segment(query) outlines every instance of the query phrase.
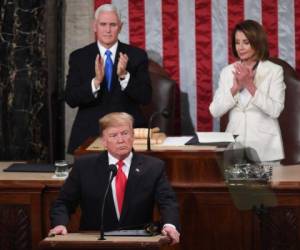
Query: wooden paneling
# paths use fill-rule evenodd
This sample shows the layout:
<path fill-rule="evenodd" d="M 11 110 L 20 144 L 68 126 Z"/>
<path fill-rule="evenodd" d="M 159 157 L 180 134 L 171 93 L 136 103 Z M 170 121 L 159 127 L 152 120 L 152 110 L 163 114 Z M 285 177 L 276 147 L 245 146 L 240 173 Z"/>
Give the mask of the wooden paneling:
<path fill-rule="evenodd" d="M 16 185 L 16 189 L 10 184 L 4 185 L 2 184 L 0 188 L 0 250 L 21 249 L 29 249 L 37 249 L 38 244 L 42 237 L 41 229 L 42 227 L 42 211 L 41 207 L 42 187 L 41 185 L 37 185 L 28 189 L 26 187 L 22 188 L 22 185 Z"/>
<path fill-rule="evenodd" d="M 165 160 L 167 164 L 167 173 L 178 198 L 181 222 L 181 244 L 174 247 L 164 247 L 163 249 L 183 250 L 204 249 L 229 250 L 233 249 L 237 250 L 270 249 L 274 246 L 262 247 L 266 243 L 287 241 L 284 249 L 297 249 L 291 239 L 299 239 L 300 217 L 300 166 L 283 167 L 273 170 L 273 181 L 266 185 L 227 186 L 223 180 L 220 165 L 221 154 L 216 152 L 169 152 L 164 152 L 153 152 L 149 153 Z M 52 202 L 56 199 L 63 181 L 53 180 L 51 174 L 4 173 L 0 171 L 0 232 L 4 232 L 7 224 L 12 222 L 12 228 L 23 220 L 24 226 L 19 228 L 30 228 L 24 236 L 19 238 L 24 240 L 24 250 L 32 245 L 32 249 L 36 249 L 37 244 L 47 233 L 50 228 L 49 212 Z M 0 233 L 0 250 L 13 249 L 15 242 L 13 237 L 6 234 L 4 241 Z M 69 232 L 76 232 L 78 229 L 80 210 L 73 216 L 68 228 Z M 265 235 L 265 228 L 271 229 L 267 225 L 274 222 L 277 226 L 274 230 Z M 25 216 L 23 219 L 13 215 L 19 206 Z M 269 208 L 263 216 L 258 216 L 262 204 Z M 9 216 L 5 216 L 8 210 L 10 214 L 16 220 L 11 220 Z M 31 223 L 25 224 L 27 217 Z M 280 239 L 278 235 L 286 236 Z M 281 229 L 278 234 L 277 228 Z M 262 221 L 267 223 L 261 225 Z"/>

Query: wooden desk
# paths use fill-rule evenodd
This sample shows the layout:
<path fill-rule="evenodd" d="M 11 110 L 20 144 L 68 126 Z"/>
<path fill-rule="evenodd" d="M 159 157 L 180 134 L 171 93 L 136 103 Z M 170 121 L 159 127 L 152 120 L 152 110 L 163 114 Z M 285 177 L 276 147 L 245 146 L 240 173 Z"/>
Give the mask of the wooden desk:
<path fill-rule="evenodd" d="M 180 208 L 181 230 L 181 244 L 174 249 L 199 249 L 199 245 L 203 249 L 220 249 L 224 250 L 239 249 L 245 250 L 249 249 L 261 249 L 259 220 L 251 209 L 240 209 L 236 202 L 249 197 L 249 190 L 244 189 L 232 189 L 223 182 L 218 163 L 220 155 L 218 152 L 160 152 L 155 155 L 167 160 L 167 171 L 178 198 Z M 57 196 L 63 181 L 52 178 L 53 173 L 10 173 L 1 171 L 10 164 L 1 162 L 0 168 L 0 249 L 37 249 L 39 241 L 45 238 L 50 227 L 49 216 L 49 210 L 52 202 Z M 271 196 L 276 198 L 276 207 L 285 212 L 277 218 L 284 218 L 285 214 L 294 218 L 299 218 L 300 198 L 300 166 L 286 166 L 273 169 L 273 179 L 268 187 L 259 189 L 253 193 L 263 199 Z M 79 217 L 75 217 L 68 228 L 70 232 L 76 232 L 78 228 Z M 283 226 L 287 233 L 291 228 L 288 223 Z"/>
<path fill-rule="evenodd" d="M 163 245 L 167 244 L 168 240 L 164 236 L 142 237 L 112 237 L 106 236 L 106 240 L 102 241 L 98 240 L 99 236 L 99 232 L 86 232 L 84 233 L 74 233 L 63 236 L 58 236 L 47 238 L 40 242 L 39 247 L 40 250 L 65 250 L 70 249 L 74 250 L 95 249 L 111 250 L 118 249 L 125 249 L 136 250 L 140 249 L 153 250 L 159 250 Z"/>
<path fill-rule="evenodd" d="M 274 168 L 272 181 L 266 186 L 239 187 L 227 186 L 223 179 L 222 159 L 223 149 L 213 149 L 209 150 L 193 146 L 192 151 L 190 147 L 170 150 L 164 150 L 156 146 L 152 152 L 142 151 L 142 153 L 149 154 L 160 158 L 166 162 L 167 172 L 168 177 L 177 195 L 180 211 L 181 227 L 181 240 L 180 249 L 198 249 L 197 246 L 201 246 L 202 249 L 237 249 L 248 250 L 246 249 L 261 249 L 261 241 L 260 222 L 257 216 L 253 211 L 253 206 L 268 205 L 272 205 L 280 210 L 287 207 L 289 213 L 297 217 L 300 206 L 300 166 L 286 166 Z M 87 148 L 93 140 L 91 139 L 76 151 L 77 156 L 84 154 L 100 152 L 98 150 L 87 150 Z M 290 225 L 285 224 L 285 230 L 288 235 Z"/>
<path fill-rule="evenodd" d="M 52 178 L 53 173 L 31 173 L 3 172 L 3 170 L 13 162 L 0 162 L 0 245 L 0 250 L 12 249 L 33 250 L 37 249 L 39 241 L 47 235 L 47 233 L 50 227 L 49 212 L 52 203 L 56 198 L 61 187 L 64 181 Z M 71 231 L 74 231 L 78 229 L 78 220 L 72 220 L 71 225 Z"/>

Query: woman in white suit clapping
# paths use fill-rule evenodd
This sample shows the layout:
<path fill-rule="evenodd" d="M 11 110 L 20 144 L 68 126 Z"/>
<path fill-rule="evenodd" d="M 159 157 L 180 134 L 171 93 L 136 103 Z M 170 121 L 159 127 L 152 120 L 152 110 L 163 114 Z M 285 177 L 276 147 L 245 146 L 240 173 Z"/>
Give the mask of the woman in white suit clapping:
<path fill-rule="evenodd" d="M 232 35 L 232 48 L 234 56 L 239 60 L 227 66 L 221 71 L 218 88 L 215 93 L 213 100 L 209 107 L 211 114 L 215 117 L 220 117 L 226 113 L 229 113 L 229 121 L 227 125 L 226 131 L 232 133 L 237 136 L 236 140 L 246 147 L 251 147 L 255 149 L 262 161 L 277 161 L 284 158 L 284 153 L 281 133 L 278 121 L 278 118 L 284 107 L 285 95 L 285 84 L 283 80 L 283 71 L 282 67 L 268 60 L 269 53 L 266 34 L 262 26 L 254 20 L 245 20 L 235 26 Z"/>

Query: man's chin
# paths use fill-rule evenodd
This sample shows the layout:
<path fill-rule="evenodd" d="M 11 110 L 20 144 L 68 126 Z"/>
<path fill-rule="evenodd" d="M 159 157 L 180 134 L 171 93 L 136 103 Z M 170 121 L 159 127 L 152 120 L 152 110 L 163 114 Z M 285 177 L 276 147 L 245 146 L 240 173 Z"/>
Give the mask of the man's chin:
<path fill-rule="evenodd" d="M 131 151 L 131 149 L 127 148 L 122 148 L 118 150 L 118 154 L 124 156 L 124 155 L 127 156 Z"/>
<path fill-rule="evenodd" d="M 104 46 L 105 45 L 108 47 L 112 46 L 115 42 L 114 40 L 110 39 L 103 39 Z"/>

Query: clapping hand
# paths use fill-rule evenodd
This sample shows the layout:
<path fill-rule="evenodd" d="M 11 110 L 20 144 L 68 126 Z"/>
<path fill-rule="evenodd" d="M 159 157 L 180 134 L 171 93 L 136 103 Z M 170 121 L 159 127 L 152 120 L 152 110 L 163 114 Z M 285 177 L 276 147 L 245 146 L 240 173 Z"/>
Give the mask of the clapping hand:
<path fill-rule="evenodd" d="M 95 74 L 94 83 L 96 88 L 100 86 L 101 82 L 103 81 L 104 75 L 104 62 L 103 58 L 100 57 L 98 53 L 95 60 Z"/>
<path fill-rule="evenodd" d="M 238 91 L 240 91 L 244 88 L 245 88 L 249 91 L 251 95 L 254 95 L 256 90 L 256 88 L 254 84 L 254 72 L 251 68 L 247 67 L 241 63 L 235 63 L 234 65 L 234 69 L 236 70 L 233 71 L 234 81 L 231 91 L 234 96 Z"/>
<path fill-rule="evenodd" d="M 128 56 L 124 53 L 120 52 L 119 55 L 119 59 L 117 67 L 117 74 L 119 78 L 124 78 L 127 73 L 126 67 L 127 67 L 128 60 Z"/>

